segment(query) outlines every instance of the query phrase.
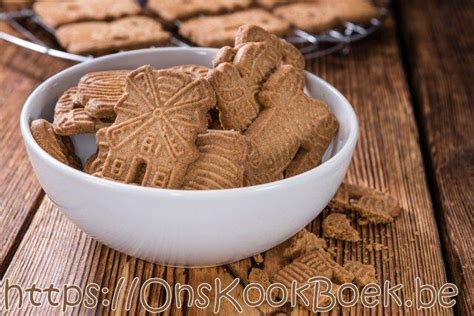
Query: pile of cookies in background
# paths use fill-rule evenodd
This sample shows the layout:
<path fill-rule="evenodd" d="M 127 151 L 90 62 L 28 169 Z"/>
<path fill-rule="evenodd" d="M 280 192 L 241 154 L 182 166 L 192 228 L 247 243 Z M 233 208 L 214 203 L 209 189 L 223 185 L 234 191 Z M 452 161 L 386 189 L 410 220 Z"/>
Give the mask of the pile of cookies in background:
<path fill-rule="evenodd" d="M 71 53 L 99 55 L 124 50 L 157 46 L 169 45 L 172 33 L 176 33 L 189 43 L 200 46 L 219 47 L 232 44 L 237 30 L 242 24 L 252 24 L 257 25 L 278 36 L 291 35 L 293 27 L 312 33 L 317 33 L 337 27 L 348 21 L 363 24 L 380 15 L 380 11 L 371 0 L 209 0 L 155 0 L 141 1 L 144 5 L 135 0 L 103 0 L 99 1 L 81 0 L 53 1 L 37 0 L 32 8 L 46 26 L 53 31 L 62 47 Z"/>
<path fill-rule="evenodd" d="M 80 168 L 69 136 L 96 132 L 97 152 L 88 159 L 83 170 L 96 176 L 135 185 L 164 188 L 199 190 L 233 188 L 267 183 L 300 174 L 317 166 L 337 133 L 339 122 L 326 104 L 305 94 L 304 58 L 294 46 L 254 25 L 243 25 L 237 32 L 234 47 L 227 46 L 220 49 L 215 56 L 212 69 L 197 65 L 181 65 L 166 69 L 155 69 L 150 66 L 143 66 L 135 70 L 117 70 L 89 73 L 82 77 L 76 86 L 67 90 L 56 102 L 53 124 L 41 119 L 31 123 L 32 134 L 40 146 L 57 159 L 73 167 Z"/>

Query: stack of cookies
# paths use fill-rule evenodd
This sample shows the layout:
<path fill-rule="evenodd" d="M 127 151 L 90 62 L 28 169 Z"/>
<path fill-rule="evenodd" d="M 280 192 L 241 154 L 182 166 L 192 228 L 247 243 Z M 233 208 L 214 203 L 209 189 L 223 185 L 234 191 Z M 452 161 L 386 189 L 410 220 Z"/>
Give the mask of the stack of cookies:
<path fill-rule="evenodd" d="M 311 33 L 318 33 L 339 26 L 348 21 L 356 23 L 367 23 L 373 18 L 379 16 L 380 12 L 371 0 L 212 0 L 149 0 L 144 10 L 136 0 L 105 0 L 97 1 L 83 0 L 51 1 L 42 0 L 35 3 L 34 10 L 49 29 L 54 30 L 59 43 L 71 53 L 99 55 L 122 50 L 164 45 L 169 42 L 171 34 L 163 29 L 162 24 L 173 30 L 177 24 L 179 34 L 191 42 L 199 46 L 220 47 L 232 44 L 237 30 L 242 24 L 253 24 L 261 27 L 273 34 L 283 36 L 291 32 L 293 26 Z M 154 13 L 162 23 L 150 17 Z"/>
<path fill-rule="evenodd" d="M 304 59 L 297 49 L 285 41 L 255 25 L 244 25 L 238 29 L 234 45 L 221 48 L 215 57 L 212 69 L 196 65 L 182 65 L 166 69 L 156 69 L 150 66 L 144 66 L 134 70 L 118 70 L 89 73 L 82 77 L 77 86 L 67 90 L 57 101 L 53 124 L 41 120 L 32 122 L 32 132 L 39 145 L 57 159 L 73 167 L 80 168 L 68 136 L 96 132 L 97 152 L 88 159 L 82 170 L 92 175 L 135 185 L 164 188 L 202 190 L 233 188 L 267 183 L 300 174 L 318 165 L 338 130 L 338 122 L 326 104 L 305 94 Z"/>

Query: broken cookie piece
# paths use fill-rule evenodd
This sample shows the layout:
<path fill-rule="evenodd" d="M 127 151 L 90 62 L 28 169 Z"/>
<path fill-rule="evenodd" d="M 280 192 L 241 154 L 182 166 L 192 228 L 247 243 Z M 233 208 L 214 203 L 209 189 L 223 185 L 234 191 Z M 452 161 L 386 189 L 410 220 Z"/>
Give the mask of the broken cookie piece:
<path fill-rule="evenodd" d="M 264 261 L 264 269 L 271 278 L 274 274 L 287 265 L 294 259 L 308 253 L 318 249 L 322 249 L 326 248 L 326 243 L 325 241 L 306 229 L 303 229 L 286 241 L 279 245 L 265 252 Z"/>
<path fill-rule="evenodd" d="M 335 283 L 340 284 L 352 282 L 354 278 L 354 275 L 339 264 L 333 260 L 329 253 L 324 250 L 320 249 L 307 254 L 294 260 L 294 262 L 300 262 L 312 268 L 319 270 L 328 270 L 324 273 L 329 275 L 331 280 Z"/>
<path fill-rule="evenodd" d="M 266 290 L 271 284 L 268 275 L 264 270 L 256 268 L 252 268 L 249 274 L 248 278 L 248 282 L 258 284 L 262 286 Z M 258 306 L 259 310 L 265 313 L 270 313 L 274 311 L 274 308 L 265 302 Z M 255 291 L 249 291 L 249 297 L 252 302 L 258 301 L 260 294 Z"/>
<path fill-rule="evenodd" d="M 342 212 L 347 212 L 352 211 L 358 213 L 362 218 L 371 223 L 381 223 L 386 224 L 392 222 L 396 217 L 400 216 L 402 209 L 397 200 L 393 197 L 380 191 L 352 184 L 343 183 L 329 204 L 329 206 L 333 211 Z"/>
<path fill-rule="evenodd" d="M 337 213 L 332 213 L 326 217 L 323 221 L 323 236 L 326 237 L 333 238 L 346 241 L 356 242 L 360 240 L 359 232 L 350 225 L 350 220 L 345 214 Z"/>
<path fill-rule="evenodd" d="M 354 283 L 359 286 L 362 287 L 368 284 L 373 283 L 377 283 L 375 267 L 371 265 L 364 264 L 358 261 L 348 261 L 344 266 L 345 270 L 346 269 L 354 275 Z"/>
<path fill-rule="evenodd" d="M 291 289 L 291 285 L 294 281 L 300 287 L 306 284 L 310 285 L 307 289 L 303 291 L 306 301 L 301 296 L 298 301 L 298 302 L 306 308 L 312 311 L 314 299 L 314 286 L 309 280 L 314 277 L 327 277 L 332 283 L 331 293 L 336 294 L 340 284 L 351 282 L 354 278 L 353 274 L 334 261 L 326 251 L 319 249 L 296 259 L 290 264 L 286 266 L 275 274 L 271 279 L 272 282 L 282 284 L 289 289 Z M 329 302 L 325 300 L 321 296 L 318 306 L 326 306 Z"/>
<path fill-rule="evenodd" d="M 367 219 L 369 222 L 386 224 L 392 222 L 393 222 L 394 218 L 399 216 L 401 213 L 401 208 L 398 203 L 396 199 L 388 195 L 381 193 L 374 193 L 374 194 L 362 196 L 359 200 L 352 204 L 353 209 L 359 213 L 362 217 Z"/>
<path fill-rule="evenodd" d="M 81 169 L 82 165 L 80 159 L 76 156 L 74 146 L 70 138 L 66 136 L 57 135 L 54 131 L 53 125 L 44 119 L 37 119 L 32 121 L 30 127 L 32 136 L 39 146 L 55 159 L 67 165 L 76 169 Z"/>
<path fill-rule="evenodd" d="M 290 239 L 288 246 L 283 250 L 283 256 L 289 259 L 294 259 L 312 251 L 316 249 L 322 249 L 326 248 L 326 241 L 323 239 L 318 237 L 314 234 L 306 229 L 303 229 Z"/>

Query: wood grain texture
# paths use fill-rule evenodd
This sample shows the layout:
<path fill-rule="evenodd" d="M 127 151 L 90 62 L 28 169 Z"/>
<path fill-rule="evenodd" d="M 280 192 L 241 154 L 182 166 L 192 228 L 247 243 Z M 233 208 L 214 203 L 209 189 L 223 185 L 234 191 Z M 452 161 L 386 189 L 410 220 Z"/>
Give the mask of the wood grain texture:
<path fill-rule="evenodd" d="M 31 169 L 21 137 L 19 126 L 19 117 L 23 103 L 34 88 L 48 77 L 65 67 L 67 63 L 55 60 L 26 50 L 20 49 L 10 44 L 0 41 L 0 85 L 1 89 L 0 100 L 0 144 L 1 151 L 0 160 L 0 234 L 1 238 L 0 257 L 0 276 L 3 274 L 9 262 L 24 231 L 27 227 L 42 195 L 42 192 Z M 0 31 L 14 32 L 4 22 L 0 22 Z"/>
<path fill-rule="evenodd" d="M 439 286 L 446 282 L 445 268 L 442 260 L 439 238 L 427 188 L 416 126 L 398 50 L 392 20 L 379 34 L 356 46 L 351 54 L 346 56 L 333 56 L 309 63 L 308 68 L 332 83 L 345 94 L 354 105 L 359 117 L 361 128 L 361 136 L 348 177 L 349 181 L 388 191 L 399 199 L 405 210 L 400 219 L 388 226 L 374 225 L 359 228 L 363 241 L 354 244 L 331 240 L 331 246 L 336 248 L 338 262 L 354 259 L 375 264 L 379 281 L 389 280 L 395 283 L 403 283 L 406 288 L 401 296 L 404 300 L 414 298 L 414 279 L 419 276 L 423 282 Z M 222 267 L 202 270 L 175 269 L 158 266 L 116 252 L 94 241 L 65 219 L 46 197 L 20 245 L 5 275 L 12 283 L 28 286 L 35 282 L 39 286 L 46 287 L 50 284 L 62 285 L 66 283 L 82 286 L 94 281 L 102 287 L 118 289 L 121 277 L 126 277 L 126 288 L 130 288 L 133 277 L 139 277 L 141 282 L 151 277 L 162 277 L 172 285 L 178 282 L 190 284 L 194 287 L 202 281 L 212 283 L 216 275 L 224 279 L 224 284 L 228 284 L 232 278 Z M 343 312 L 348 315 L 375 314 L 396 314 L 415 315 L 417 310 L 396 307 L 393 303 L 385 309 L 380 306 L 373 310 L 362 310 L 360 305 Z M 100 307 L 87 311 L 84 307 L 68 310 L 74 314 L 110 314 L 110 306 L 103 306 L 106 299 L 111 300 L 111 293 L 101 295 Z M 35 307 L 28 305 L 22 308 L 22 312 L 46 314 L 57 314 L 59 309 L 46 305 Z M 153 287 L 146 295 L 149 303 L 156 306 L 163 302 L 164 294 L 160 288 Z M 166 314 L 208 314 L 210 310 L 176 310 L 174 298 Z M 379 252 L 369 252 L 364 247 L 373 242 L 380 242 L 386 247 Z M 143 314 L 144 310 L 140 307 L 135 294 L 130 314 Z M 126 300 L 122 294 L 117 305 L 118 312 L 126 312 Z M 452 310 L 444 310 L 438 307 L 427 312 L 427 314 L 451 314 Z M 321 216 L 310 225 L 312 231 L 320 233 Z M 308 315 L 307 311 L 301 308 L 292 310 L 292 315 Z M 249 270 L 246 261 L 240 263 L 239 271 Z M 227 314 L 234 314 L 227 305 Z M 254 309 L 245 313 L 259 313 Z M 13 295 L 11 304 L 16 303 Z M 19 312 L 14 306 L 13 312 Z"/>
<path fill-rule="evenodd" d="M 424 143 L 429 164 L 428 173 L 432 175 L 432 192 L 439 221 L 442 239 L 446 250 L 447 264 L 452 280 L 459 288 L 458 311 L 465 316 L 474 310 L 474 257 L 472 253 L 474 246 L 474 94 L 473 86 L 474 74 L 474 40 L 472 33 L 474 26 L 474 2 L 466 0 L 460 1 L 431 1 L 411 0 L 399 2 L 399 20 L 402 40 L 405 46 L 409 78 L 413 89 L 415 104 L 418 108 L 419 118 L 424 136 Z"/>

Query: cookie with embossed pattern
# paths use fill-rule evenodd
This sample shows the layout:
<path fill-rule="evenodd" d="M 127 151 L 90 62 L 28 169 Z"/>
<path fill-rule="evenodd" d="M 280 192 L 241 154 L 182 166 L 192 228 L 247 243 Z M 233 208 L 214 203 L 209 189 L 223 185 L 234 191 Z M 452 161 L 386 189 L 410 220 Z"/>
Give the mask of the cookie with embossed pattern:
<path fill-rule="evenodd" d="M 180 65 L 172 67 L 170 69 L 184 72 L 193 76 L 197 78 L 207 78 L 208 73 L 210 69 L 204 66 L 200 65 L 189 64 L 187 65 Z M 219 120 L 219 112 L 217 108 L 214 107 L 209 110 L 207 117 L 208 119 L 208 130 L 222 130 L 223 128 Z"/>
<path fill-rule="evenodd" d="M 364 264 L 358 261 L 349 261 L 344 264 L 344 268 L 350 272 L 354 275 L 354 281 L 359 287 L 363 287 L 371 283 L 377 283 L 376 273 L 375 266 L 368 264 Z"/>
<path fill-rule="evenodd" d="M 185 73 L 174 70 L 156 70 L 149 66 L 143 66 L 130 73 L 126 79 L 125 93 L 115 107 L 117 117 L 113 125 L 106 129 L 106 137 L 108 145 L 108 153 L 101 173 L 102 177 L 108 178 L 118 181 L 144 186 L 166 188 L 178 188 L 182 186 L 187 168 L 200 156 L 195 142 L 198 134 L 207 131 L 207 124 L 206 115 L 210 108 L 215 105 L 215 95 L 209 83 L 204 78 L 198 79 Z"/>
<path fill-rule="evenodd" d="M 348 270 L 336 262 L 334 260 L 328 252 L 323 249 L 317 249 L 300 257 L 294 260 L 294 262 L 298 262 L 307 266 L 314 269 L 318 270 L 322 273 L 332 281 L 337 284 L 342 284 L 352 282 L 354 279 L 354 275 Z"/>
<path fill-rule="evenodd" d="M 278 7 L 273 12 L 297 27 L 311 33 L 319 33 L 333 28 L 343 24 L 344 22 L 363 23 L 368 23 L 371 19 L 380 15 L 379 11 L 370 0 L 322 0 L 317 2 L 308 2 L 291 4 Z"/>
<path fill-rule="evenodd" d="M 179 27 L 179 31 L 181 35 L 189 39 L 200 46 L 217 47 L 221 47 L 227 45 L 232 45 L 236 34 L 240 26 L 246 24 L 252 24 L 260 26 L 269 32 L 278 36 L 286 35 L 290 31 L 289 23 L 278 17 L 261 9 L 251 9 L 230 14 L 218 16 L 210 16 L 198 17 L 181 23 Z"/>
<path fill-rule="evenodd" d="M 333 210 L 341 212 L 348 212 L 352 211 L 360 214 L 361 217 L 371 223 L 381 223 L 386 224 L 394 221 L 394 219 L 400 215 L 403 209 L 395 198 L 387 194 L 377 190 L 361 186 L 346 183 L 342 183 L 336 194 L 330 202 L 329 205 Z"/>
<path fill-rule="evenodd" d="M 273 47 L 277 54 L 281 55 L 281 64 L 286 65 L 291 65 L 299 69 L 303 70 L 305 66 L 305 59 L 299 50 L 291 44 L 283 39 L 281 39 L 262 28 L 256 25 L 247 24 L 240 27 L 236 35 L 234 45 L 236 49 L 236 54 L 239 47 L 248 43 L 259 42 L 263 42 L 272 47 Z"/>
<path fill-rule="evenodd" d="M 164 19 L 170 22 L 185 19 L 196 16 L 200 14 L 210 15 L 211 14 L 216 14 L 225 12 L 229 12 L 248 7 L 252 4 L 252 0 L 217 0 L 219 1 L 199 0 L 150 0 L 147 5 L 152 11 Z"/>
<path fill-rule="evenodd" d="M 184 181 L 183 188 L 189 190 L 210 190 L 235 188 L 243 186 L 244 162 L 246 158 L 247 150 L 246 143 L 243 136 L 240 133 L 232 131 L 210 130 L 206 133 L 199 135 L 196 142 L 199 152 L 199 158 L 189 166 Z"/>
<path fill-rule="evenodd" d="M 33 137 L 40 147 L 46 151 L 50 155 L 57 160 L 76 169 L 81 169 L 82 165 L 80 159 L 75 155 L 74 146 L 69 137 L 57 135 L 54 131 L 52 124 L 43 119 L 33 120 L 30 126 L 31 132 Z"/>
<path fill-rule="evenodd" d="M 312 98 L 304 93 L 304 77 L 302 72 L 291 66 L 283 65 L 278 68 L 265 83 L 262 89 L 258 94 L 258 98 L 264 109 L 257 118 L 244 133 L 249 147 L 249 151 L 244 178 L 246 185 L 253 185 L 271 182 L 299 174 L 317 166 L 320 162 L 325 152 L 338 131 L 338 123 L 335 116 L 324 102 Z"/>
<path fill-rule="evenodd" d="M 311 232 L 306 229 L 302 229 L 290 239 L 285 243 L 287 244 L 283 252 L 283 257 L 290 259 L 294 259 L 312 251 L 316 249 L 327 249 L 327 244 L 325 240 L 316 236 L 315 234 Z"/>
<path fill-rule="evenodd" d="M 99 1 L 77 0 L 70 0 L 66 1 L 36 1 L 33 7 L 36 13 L 41 17 L 42 21 L 50 27 L 55 28 L 61 25 L 87 21 L 98 21 L 116 19 L 124 16 L 140 14 L 141 9 L 137 2 L 133 0 L 103 0 Z"/>
<path fill-rule="evenodd" d="M 220 121 L 224 128 L 242 131 L 248 128 L 258 115 L 262 107 L 256 96 L 264 82 L 272 71 L 282 64 L 289 63 L 300 69 L 304 69 L 304 59 L 300 52 L 290 44 L 259 27 L 254 25 L 245 25 L 240 27 L 237 33 L 234 47 L 223 47 L 217 54 L 213 62 L 215 68 L 209 72 L 209 79 L 216 93 L 217 99 L 217 107 L 220 112 Z"/>
<path fill-rule="evenodd" d="M 109 150 L 109 147 L 106 136 L 106 132 L 107 128 L 101 128 L 96 134 L 97 152 L 92 155 L 88 158 L 84 167 L 84 171 L 89 174 L 99 176 L 101 175 Z"/>
<path fill-rule="evenodd" d="M 165 31 L 162 27 L 160 23 L 149 17 L 141 16 L 132 16 L 123 18 L 109 22 L 85 22 L 63 25 L 57 30 L 56 36 L 60 44 L 68 51 L 72 53 L 85 55 L 89 54 L 94 55 L 101 55 L 119 51 L 150 47 L 151 46 L 161 46 L 167 44 L 171 36 L 169 32 Z"/>
<path fill-rule="evenodd" d="M 355 242 L 359 241 L 360 237 L 359 232 L 350 225 L 350 220 L 345 214 L 337 213 L 330 213 L 323 221 L 323 237 L 333 238 L 346 241 Z"/>
<path fill-rule="evenodd" d="M 85 75 L 81 78 L 78 84 L 78 90 L 76 96 L 75 102 L 83 105 L 87 113 L 93 117 L 98 118 L 111 118 L 115 117 L 114 107 L 125 92 L 125 80 L 130 71 L 128 70 L 114 70 L 110 71 L 91 72 Z"/>
<path fill-rule="evenodd" d="M 110 121 L 94 118 L 87 113 L 81 103 L 78 102 L 77 97 L 77 87 L 73 87 L 64 92 L 55 105 L 53 127 L 56 134 L 64 136 L 70 136 L 85 133 L 93 133 L 103 127 L 109 126 L 112 122 Z"/>
<path fill-rule="evenodd" d="M 328 265 L 321 261 L 319 266 L 310 266 L 298 261 L 294 261 L 276 273 L 270 280 L 274 283 L 279 283 L 284 285 L 288 290 L 292 290 L 292 284 L 296 284 L 297 287 L 303 289 L 301 293 L 297 298 L 300 305 L 312 311 L 314 299 L 314 283 L 309 282 L 312 278 L 319 277 L 324 277 L 330 279 L 332 282 L 332 270 Z M 319 297 L 318 306 L 325 306 L 329 303 L 324 296 Z M 331 284 L 332 288 L 331 292 L 335 294 L 339 286 L 338 284 Z"/>
<path fill-rule="evenodd" d="M 210 69 L 204 66 L 200 65 L 191 64 L 188 64 L 184 65 L 178 65 L 170 68 L 170 69 L 184 72 L 197 78 L 206 78 L 208 73 Z"/>

